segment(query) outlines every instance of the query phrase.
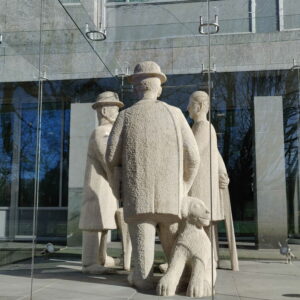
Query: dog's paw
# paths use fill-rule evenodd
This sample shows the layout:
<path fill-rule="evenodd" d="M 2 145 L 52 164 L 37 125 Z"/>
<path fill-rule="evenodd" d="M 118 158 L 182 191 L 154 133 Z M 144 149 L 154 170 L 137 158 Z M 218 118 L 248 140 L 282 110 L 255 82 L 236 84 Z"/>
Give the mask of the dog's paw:
<path fill-rule="evenodd" d="M 163 276 L 159 282 L 157 286 L 157 294 L 160 296 L 173 296 L 175 295 L 176 287 L 171 278 L 167 276 Z"/>
<path fill-rule="evenodd" d="M 204 292 L 207 292 L 204 287 L 203 284 L 199 283 L 202 281 L 197 281 L 191 280 L 188 286 L 186 295 L 190 297 L 201 298 L 199 297 L 209 296 Z M 211 292 L 210 293 L 211 295 Z"/>

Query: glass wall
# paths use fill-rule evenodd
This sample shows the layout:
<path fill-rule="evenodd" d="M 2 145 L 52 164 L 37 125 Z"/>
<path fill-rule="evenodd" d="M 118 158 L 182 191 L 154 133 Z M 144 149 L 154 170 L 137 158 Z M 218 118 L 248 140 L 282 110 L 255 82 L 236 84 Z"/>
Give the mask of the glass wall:
<path fill-rule="evenodd" d="M 37 202 L 38 192 L 37 177 L 40 134 L 40 123 L 41 109 L 40 105 L 41 89 L 40 82 L 39 39 L 41 35 L 40 24 L 41 5 L 40 1 L 27 2 L 27 9 L 15 1 L 0 1 L 0 8 L 0 92 L 1 122 L 0 131 L 1 167 L 0 176 L 1 180 L 0 195 L 0 242 L 1 296 L 6 299 L 23 297 L 31 295 L 32 273 L 33 237 L 36 231 L 36 215 L 34 207 Z M 16 273 L 22 274 L 22 285 L 18 281 L 19 277 Z M 10 273 L 13 268 L 17 272 L 14 274 Z"/>
<path fill-rule="evenodd" d="M 91 106 L 102 91 L 115 91 L 128 109 L 138 101 L 132 85 L 127 79 L 137 63 L 147 60 L 156 61 L 167 76 L 160 99 L 179 108 L 192 128 L 194 124 L 187 109 L 190 95 L 198 89 L 207 92 L 210 97 L 210 109 L 206 117 L 215 130 L 218 149 L 224 161 L 230 182 L 228 188 L 230 199 L 228 216 L 216 224 L 216 238 L 212 240 L 211 252 L 218 266 L 215 294 L 205 299 L 293 299 L 300 296 L 296 281 L 299 277 L 300 233 L 299 131 L 300 117 L 299 23 L 300 5 L 297 0 L 238 0 L 160 1 L 36 0 L 32 1 L 0 0 L 0 156 L 0 297 L 23 299 L 84 299 L 88 297 L 92 299 L 147 299 L 159 298 L 152 289 L 148 294 L 138 293 L 126 282 L 128 273 L 122 270 L 121 230 L 114 230 L 109 233 L 108 252 L 115 260 L 116 266 L 107 273 L 93 276 L 81 272 L 82 233 L 78 228 L 84 189 L 84 179 L 89 139 L 98 122 L 95 112 Z M 157 236 L 154 270 L 155 284 L 161 277 L 159 266 L 167 261 Z M 234 273 L 230 253 L 233 235 L 236 242 L 240 271 Z M 296 257 L 293 265 L 283 264 L 287 256 L 281 255 L 289 245 Z M 212 161 L 212 147 L 210 143 L 210 157 L 201 159 Z M 179 291 L 179 300 L 186 293 Z"/>

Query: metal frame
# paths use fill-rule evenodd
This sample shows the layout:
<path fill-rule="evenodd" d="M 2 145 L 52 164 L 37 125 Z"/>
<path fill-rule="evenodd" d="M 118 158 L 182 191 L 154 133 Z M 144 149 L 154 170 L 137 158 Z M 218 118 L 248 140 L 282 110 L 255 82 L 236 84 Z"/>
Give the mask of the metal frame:
<path fill-rule="evenodd" d="M 200 22 L 199 29 L 198 29 L 200 34 L 202 35 L 206 35 L 215 34 L 219 32 L 220 28 L 218 20 L 218 15 L 215 15 L 215 21 L 213 22 L 203 22 L 203 18 L 204 17 L 200 16 Z M 208 29 L 207 33 L 206 31 L 205 33 L 204 29 L 206 26 Z M 210 31 L 211 26 L 212 27 L 214 27 L 214 31 Z"/>
<path fill-rule="evenodd" d="M 279 31 L 284 31 L 284 13 L 283 0 L 277 0 L 278 2 L 277 1 L 278 11 L 278 26 Z"/>
<path fill-rule="evenodd" d="M 201 74 L 202 73 L 204 73 L 205 74 L 209 72 L 211 73 L 215 73 L 216 71 L 216 64 L 214 63 L 212 64 L 212 68 L 209 69 L 205 67 L 204 63 L 203 62 L 201 66 L 202 66 Z"/>
<path fill-rule="evenodd" d="M 250 0 L 249 4 L 250 8 L 249 6 L 250 22 L 250 32 L 255 33 L 256 33 L 256 0 Z"/>
<path fill-rule="evenodd" d="M 95 29 L 91 30 L 90 31 L 89 24 L 86 24 L 85 33 L 85 34 L 89 40 L 96 41 L 104 41 L 106 38 L 106 1 L 104 0 L 94 0 L 94 20 Z"/>

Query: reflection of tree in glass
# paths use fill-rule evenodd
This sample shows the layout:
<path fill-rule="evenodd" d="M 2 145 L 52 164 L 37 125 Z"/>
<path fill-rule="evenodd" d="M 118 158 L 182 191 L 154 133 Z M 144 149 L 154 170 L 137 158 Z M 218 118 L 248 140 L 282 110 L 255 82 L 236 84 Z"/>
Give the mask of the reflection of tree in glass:
<path fill-rule="evenodd" d="M 36 137 L 37 133 L 36 130 L 37 126 L 36 122 L 37 118 L 37 107 L 36 103 L 22 103 L 22 115 L 23 121 L 21 124 L 21 131 L 20 154 L 20 173 L 19 202 L 19 206 L 33 206 L 34 192 L 35 166 L 36 154 Z M 28 124 L 33 124 L 29 127 Z"/>
<path fill-rule="evenodd" d="M 10 105 L 8 106 L 2 103 L 0 112 L 1 116 L 1 123 L 0 130 L 1 134 L 0 145 L 0 153 L 1 157 L 0 162 L 0 206 L 9 206 L 10 193 L 11 185 L 11 178 L 12 156 L 12 144 L 13 146 L 12 137 L 12 114 L 9 109 Z"/>
<path fill-rule="evenodd" d="M 218 73 L 214 75 L 214 84 L 212 106 L 212 121 L 216 128 L 218 133 L 220 149 L 226 163 L 231 180 L 230 186 L 232 206 L 235 220 L 255 220 L 255 213 L 256 209 L 253 191 L 255 187 L 254 168 L 254 142 L 253 121 L 254 115 L 253 108 L 253 100 L 255 96 L 283 96 L 284 114 L 285 147 L 287 179 L 287 192 L 290 212 L 295 211 L 292 207 L 293 200 L 295 189 L 295 177 L 298 171 L 298 152 L 297 135 L 299 119 L 299 92 L 295 93 L 295 86 L 299 88 L 299 78 L 293 77 L 289 78 L 286 71 L 261 71 L 256 72 Z M 294 92 L 291 92 L 291 87 L 294 87 Z M 294 192 L 290 192 L 292 188 Z"/>
<path fill-rule="evenodd" d="M 230 186 L 231 198 L 233 213 L 235 221 L 249 221 L 254 225 L 255 214 L 255 210 L 252 186 L 253 186 L 253 147 L 252 143 L 253 137 L 253 118 L 252 113 L 253 93 L 252 76 L 248 73 L 217 73 L 213 75 L 214 87 L 212 93 L 212 122 L 217 130 L 219 148 L 226 164 L 231 181 Z M 238 234 L 254 234 L 254 229 L 253 225 L 248 226 L 240 222 L 238 222 L 236 230 Z"/>
<path fill-rule="evenodd" d="M 294 228 L 299 222 L 299 209 L 300 205 L 299 192 L 299 150 L 300 134 L 299 130 L 300 118 L 300 92 L 299 88 L 300 82 L 299 70 L 295 70 L 287 73 L 286 75 L 285 86 L 286 92 L 283 103 L 284 115 L 284 127 L 285 149 L 285 154 L 287 186 L 288 207 L 288 211 L 289 233 L 292 234 L 299 233 L 300 228 Z M 295 201 L 299 203 L 295 208 Z"/>

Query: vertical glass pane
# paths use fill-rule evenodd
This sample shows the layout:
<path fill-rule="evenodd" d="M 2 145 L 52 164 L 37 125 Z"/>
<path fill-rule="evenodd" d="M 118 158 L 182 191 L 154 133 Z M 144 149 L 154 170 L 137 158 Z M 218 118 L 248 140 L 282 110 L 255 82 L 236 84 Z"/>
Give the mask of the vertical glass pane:
<path fill-rule="evenodd" d="M 126 77 L 132 73 L 136 64 L 145 60 L 152 60 L 159 64 L 162 70 L 168 77 L 168 82 L 164 84 L 161 99 L 165 102 L 181 109 L 188 122 L 192 125 L 187 109 L 190 95 L 195 91 L 201 89 L 208 91 L 207 62 L 207 36 L 199 36 L 199 11 L 206 20 L 207 2 L 197 2 L 159 3 L 148 1 L 139 2 L 106 2 L 106 41 L 91 41 L 90 36 L 99 37 L 100 33 L 91 32 L 99 29 L 100 1 L 52 1 L 44 0 L 41 65 L 43 70 L 43 88 L 41 132 L 41 145 L 38 218 L 37 242 L 45 246 L 51 242 L 56 252 L 46 255 L 46 260 L 39 257 L 40 252 L 36 251 L 34 289 L 36 297 L 51 295 L 56 287 L 45 287 L 41 292 L 38 287 L 44 284 L 43 275 L 55 272 L 64 274 L 66 280 L 57 286 L 61 293 L 68 296 L 85 297 L 84 291 L 86 284 L 93 284 L 93 280 L 87 274 L 78 274 L 81 269 L 82 233 L 78 228 L 81 204 L 83 196 L 83 183 L 89 137 L 97 125 L 96 113 L 91 107 L 98 94 L 105 91 L 116 91 L 127 109 L 135 104 L 138 99 Z M 116 272 L 121 272 L 122 265 L 117 262 L 122 261 L 120 237 L 120 232 L 113 230 L 108 245 L 108 253 L 117 261 Z M 109 289 L 109 294 L 116 297 L 120 295 L 129 297 L 134 291 L 127 282 L 124 288 L 124 280 L 128 273 L 121 281 L 117 280 Z M 157 249 L 155 263 L 155 278 L 156 282 L 162 276 L 157 270 L 159 265 L 166 261 L 158 237 L 156 237 Z M 76 272 L 80 280 L 74 285 L 73 277 Z M 139 292 L 133 299 L 148 296 Z M 101 281 L 101 291 L 107 288 L 106 283 Z M 102 294 L 90 294 L 90 297 L 106 296 Z M 151 298 L 156 294 L 153 288 Z"/>
<path fill-rule="evenodd" d="M 297 31 L 297 18 L 299 3 L 293 0 L 271 1 L 250 0 L 239 1 L 238 6 L 231 7 L 230 12 L 224 9 L 218 10 L 218 6 L 230 7 L 230 1 L 209 1 L 219 15 L 220 32 L 211 38 L 211 59 L 216 68 L 213 77 L 212 104 L 212 121 L 218 134 L 218 146 L 224 160 L 230 180 L 229 187 L 231 207 L 239 260 L 239 272 L 231 272 L 233 258 L 230 255 L 230 237 L 225 223 L 220 222 L 218 227 L 219 235 L 219 266 L 216 290 L 216 297 L 226 296 L 230 299 L 250 298 L 265 299 L 286 299 L 299 296 L 293 266 L 286 262 L 292 257 L 294 265 L 299 264 L 293 255 L 299 251 L 299 94 L 299 56 L 297 51 L 298 37 L 294 35 Z M 246 31 L 240 30 L 240 25 L 224 35 L 222 29 L 224 19 L 229 23 L 235 24 L 237 20 L 243 20 L 240 24 L 249 24 Z M 264 289 L 256 289 L 260 285 L 264 285 Z M 275 288 L 265 288 L 270 285 Z"/>
<path fill-rule="evenodd" d="M 128 271 L 124 271 L 120 228 L 109 232 L 107 242 L 107 252 L 114 260 L 115 266 L 104 274 L 86 274 L 81 271 L 84 263 L 82 233 L 79 227 L 80 213 L 84 196 L 84 181 L 88 148 L 90 135 L 99 124 L 93 104 L 100 93 L 110 91 L 117 93 L 125 105 L 124 109 L 132 107 L 140 100 L 127 77 L 134 72 L 136 64 L 148 60 L 158 63 L 168 80 L 162 87 L 161 101 L 179 108 L 196 136 L 202 162 L 200 171 L 207 174 L 198 182 L 210 190 L 202 200 L 209 206 L 212 226 L 205 228 L 211 240 L 209 255 L 201 259 L 209 264 L 217 276 L 215 295 L 205 299 L 291 299 L 299 296 L 298 279 L 300 225 L 299 132 L 300 116 L 299 25 L 300 5 L 298 0 L 240 0 L 162 1 L 38 0 L 32 1 L 0 0 L 0 264 L 0 298 L 29 298 L 33 282 L 33 299 L 72 298 L 86 299 L 113 298 L 147 299 L 160 298 L 153 287 L 149 292 L 137 291 L 127 282 Z M 192 93 L 201 90 L 209 94 L 209 110 L 201 121 L 208 121 L 207 131 L 197 136 L 199 120 L 187 109 Z M 151 237 L 155 241 L 154 286 L 164 275 L 161 271 L 168 261 L 159 238 L 153 227 Z M 94 236 L 93 261 L 98 263 L 99 237 L 98 233 Z M 175 297 L 181 300 L 187 292 L 187 284 L 183 284 Z M 289 247 L 295 256 L 293 265 L 285 264 Z M 217 219 L 215 215 L 218 204 L 225 215 Z M 153 226 L 159 230 L 164 220 L 155 219 Z M 196 287 L 202 284 L 199 276 L 196 285 L 191 278 L 185 280 Z M 213 275 L 206 268 L 204 275 Z M 159 148 L 154 142 L 153 151 Z M 169 151 L 172 156 L 177 151 Z"/>
<path fill-rule="evenodd" d="M 300 236 L 299 235 L 299 205 L 300 197 L 299 190 L 300 192 L 299 179 L 299 141 L 300 107 L 299 109 L 300 101 L 300 88 L 299 66 L 296 65 L 286 73 L 286 94 L 284 98 L 283 111 L 284 133 L 285 159 L 286 185 L 288 214 L 288 231 L 290 239 L 296 244 Z"/>
<path fill-rule="evenodd" d="M 1 298 L 9 299 L 25 298 L 29 300 L 31 293 L 32 239 L 34 231 L 33 209 L 34 203 L 34 183 L 36 175 L 36 151 L 38 120 L 39 84 L 39 47 L 40 25 L 41 1 L 11 1 L 1 0 L 0 5 L 0 118 L 0 153 L 1 157 L 0 180 L 0 279 Z"/>

